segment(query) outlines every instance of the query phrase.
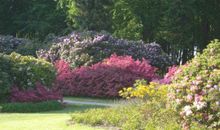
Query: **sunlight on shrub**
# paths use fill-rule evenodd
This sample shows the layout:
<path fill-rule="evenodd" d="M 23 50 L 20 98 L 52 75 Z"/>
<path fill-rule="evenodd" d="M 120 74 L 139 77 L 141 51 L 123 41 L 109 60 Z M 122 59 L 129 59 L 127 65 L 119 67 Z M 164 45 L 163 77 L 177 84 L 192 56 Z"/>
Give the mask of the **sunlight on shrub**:
<path fill-rule="evenodd" d="M 160 77 L 156 73 L 157 69 L 149 64 L 148 61 L 144 60 L 143 61 L 135 60 L 130 56 L 122 56 L 112 55 L 111 57 L 106 59 L 102 62 L 86 67 L 82 67 L 72 70 L 71 69 L 69 64 L 63 61 L 56 62 L 56 67 L 58 72 L 56 80 L 56 87 L 61 90 L 67 95 L 78 96 L 82 96 L 105 97 L 119 97 L 118 91 L 122 89 L 122 88 L 126 86 L 130 86 L 138 79 L 146 79 L 147 81 L 151 81 Z"/>
<path fill-rule="evenodd" d="M 161 84 L 154 82 L 150 82 L 148 85 L 145 80 L 137 80 L 133 87 L 125 88 L 123 88 L 120 92 L 119 90 L 119 95 L 123 97 L 128 99 L 136 97 L 137 98 L 142 98 L 148 100 L 166 99 L 166 98 L 168 91 L 166 86 L 164 85 L 159 85 Z"/>
<path fill-rule="evenodd" d="M 213 40 L 208 46 L 203 52 L 203 53 L 199 55 L 191 61 L 189 61 L 186 65 L 181 67 L 182 71 L 175 76 L 170 86 L 171 90 L 170 96 L 170 101 L 172 101 L 173 107 L 179 112 L 182 123 L 182 127 L 185 129 L 189 129 L 192 122 L 197 122 L 210 128 L 220 128 L 220 70 L 220 44 L 219 40 Z"/>

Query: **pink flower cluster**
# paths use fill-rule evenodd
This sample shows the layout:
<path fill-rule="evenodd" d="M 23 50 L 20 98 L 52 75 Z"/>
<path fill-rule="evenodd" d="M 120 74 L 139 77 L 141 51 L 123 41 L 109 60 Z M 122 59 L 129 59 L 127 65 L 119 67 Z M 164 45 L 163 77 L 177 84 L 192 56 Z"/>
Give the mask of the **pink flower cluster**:
<path fill-rule="evenodd" d="M 56 81 L 56 87 L 62 90 L 64 94 L 68 95 L 81 96 L 107 97 L 118 97 L 118 91 L 125 87 L 132 86 L 136 79 L 146 79 L 147 81 L 151 81 L 160 77 L 156 73 L 157 68 L 151 66 L 147 61 L 143 59 L 143 61 L 135 60 L 130 56 L 122 56 L 112 55 L 111 57 L 106 59 L 102 62 L 100 62 L 91 66 L 86 67 L 82 67 L 72 70 L 70 69 L 69 64 L 63 61 L 57 61 L 55 65 L 58 73 Z"/>
<path fill-rule="evenodd" d="M 52 100 L 62 100 L 62 94 L 61 96 L 60 92 L 53 90 L 49 90 L 44 86 L 40 83 L 36 83 L 36 85 L 34 89 L 24 90 L 22 90 L 15 86 L 12 87 L 10 98 L 11 102 L 38 102 Z"/>

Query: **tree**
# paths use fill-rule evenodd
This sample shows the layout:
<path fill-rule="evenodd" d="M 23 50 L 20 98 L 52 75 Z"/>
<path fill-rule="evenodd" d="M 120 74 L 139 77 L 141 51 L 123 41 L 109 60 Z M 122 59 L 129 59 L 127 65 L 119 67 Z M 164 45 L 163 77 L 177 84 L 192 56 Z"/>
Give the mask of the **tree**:
<path fill-rule="evenodd" d="M 59 1 L 58 0 L 60 7 L 66 9 L 67 14 L 67 18 L 70 23 L 75 29 L 85 30 L 91 30 L 100 31 L 102 30 L 111 31 L 112 21 L 111 19 L 112 17 L 110 12 L 113 4 L 113 0 L 60 0 Z"/>
<path fill-rule="evenodd" d="M 1 3 L 0 8 L 0 15 L 1 19 L 0 24 L 0 33 L 2 34 L 19 35 L 24 36 L 28 35 L 36 37 L 44 37 L 49 33 L 59 33 L 61 29 L 66 28 L 65 17 L 65 12 L 61 10 L 57 10 L 57 4 L 55 1 L 47 0 L 0 0 Z"/>
<path fill-rule="evenodd" d="M 126 25 L 125 27 L 131 27 L 127 25 L 130 24 L 128 23 L 136 22 L 137 24 L 138 31 L 140 30 L 141 39 L 147 42 L 151 42 L 155 40 L 156 33 L 158 28 L 160 25 L 160 20 L 162 17 L 163 4 L 162 2 L 163 0 L 119 0 L 115 2 L 115 7 L 114 12 L 118 12 L 113 14 L 115 18 L 119 17 L 124 18 L 119 21 L 117 18 L 114 24 L 115 25 L 117 26 L 117 24 L 122 25 Z M 120 17 L 123 15 L 123 13 L 125 13 L 124 17 Z M 127 13 L 124 11 L 128 11 Z M 121 13 L 120 11 L 121 8 Z M 141 30 L 140 28 L 141 26 Z"/>
<path fill-rule="evenodd" d="M 194 56 L 195 51 L 201 51 L 208 45 L 209 41 L 220 36 L 220 21 L 219 16 L 220 6 L 220 2 L 216 0 L 209 1 L 205 0 L 167 0 L 165 3 L 166 7 L 166 11 L 163 17 L 161 29 L 161 32 L 158 33 L 159 37 L 157 38 L 167 44 L 162 48 L 166 48 L 166 51 L 170 53 L 170 54 L 177 63 L 184 63 L 190 59 Z"/>

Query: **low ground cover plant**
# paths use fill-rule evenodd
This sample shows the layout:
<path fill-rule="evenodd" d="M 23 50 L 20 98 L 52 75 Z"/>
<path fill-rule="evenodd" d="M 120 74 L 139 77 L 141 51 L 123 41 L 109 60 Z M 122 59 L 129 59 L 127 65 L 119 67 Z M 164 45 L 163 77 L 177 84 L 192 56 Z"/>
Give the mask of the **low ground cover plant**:
<path fill-rule="evenodd" d="M 54 43 L 49 50 L 39 50 L 37 53 L 39 57 L 47 59 L 49 61 L 54 62 L 57 60 L 64 60 L 70 63 L 71 67 L 76 68 L 76 67 L 85 66 L 91 65 L 99 62 L 115 53 L 120 56 L 127 55 L 133 56 L 131 58 L 142 60 L 143 57 L 148 60 L 150 64 L 159 68 L 164 71 L 166 71 L 166 68 L 172 64 L 172 63 L 167 54 L 161 49 L 160 45 L 156 44 L 157 43 L 146 44 L 141 41 L 129 41 L 115 38 L 108 34 L 103 32 L 99 33 L 91 31 L 87 31 L 83 32 L 74 32 L 67 36 L 61 37 L 56 39 Z"/>
<path fill-rule="evenodd" d="M 34 102 L 24 103 L 12 103 L 0 104 L 0 114 L 1 112 L 6 113 L 27 113 L 40 112 L 56 110 L 61 110 L 63 107 L 61 103 L 57 101 L 43 101 L 45 102 L 32 103 Z"/>
<path fill-rule="evenodd" d="M 129 130 L 165 130 L 163 129 L 170 130 L 177 130 L 181 129 L 181 127 L 177 121 L 178 119 L 178 113 L 177 113 L 171 109 L 166 108 L 165 104 L 161 103 L 160 101 L 148 102 L 136 101 L 130 100 L 125 103 L 127 105 L 116 107 L 110 108 L 94 109 L 88 110 L 84 112 L 76 113 L 72 114 L 70 119 L 74 122 L 86 124 L 94 126 L 114 127 L 114 129 Z M 197 124 L 193 124 L 192 130 L 206 130 L 206 128 L 205 127 L 201 127 Z"/>
<path fill-rule="evenodd" d="M 113 55 L 109 58 L 108 58 L 101 62 L 91 66 L 87 67 L 82 67 L 72 70 L 69 66 L 69 64 L 63 61 L 58 61 L 56 64 L 57 71 L 58 73 L 56 81 L 56 87 L 64 92 L 65 95 L 81 96 L 104 97 L 118 97 L 118 91 L 122 89 L 122 88 L 126 86 L 130 86 L 138 79 L 146 79 L 147 81 L 151 81 L 160 77 L 156 73 L 157 69 L 149 64 L 144 58 L 143 61 L 135 60 L 130 56 L 121 56 Z"/>

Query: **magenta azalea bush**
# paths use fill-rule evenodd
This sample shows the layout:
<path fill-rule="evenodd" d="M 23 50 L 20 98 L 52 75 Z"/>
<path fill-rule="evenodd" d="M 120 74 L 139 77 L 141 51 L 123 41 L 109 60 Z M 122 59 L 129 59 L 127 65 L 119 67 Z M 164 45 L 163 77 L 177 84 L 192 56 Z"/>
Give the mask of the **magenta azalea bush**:
<path fill-rule="evenodd" d="M 55 63 L 58 73 L 56 81 L 56 87 L 63 91 L 65 95 L 80 96 L 104 97 L 118 97 L 118 91 L 122 89 L 122 88 L 126 86 L 128 87 L 132 85 L 137 79 L 146 79 L 147 81 L 151 81 L 155 79 L 159 78 L 155 71 L 158 69 L 152 66 L 144 59 L 141 61 L 135 60 L 130 56 L 122 56 L 112 55 L 111 57 L 106 59 L 99 63 L 86 67 L 82 67 L 72 70 L 70 69 L 69 64 L 61 60 Z"/>
<path fill-rule="evenodd" d="M 35 88 L 30 88 L 27 90 L 23 90 L 16 86 L 13 86 L 11 91 L 10 100 L 12 102 L 37 102 L 53 100 L 62 100 L 62 96 L 59 91 L 52 90 L 52 89 L 50 90 L 46 87 L 42 85 L 42 84 L 38 82 L 37 84 L 36 82 Z"/>
<path fill-rule="evenodd" d="M 173 106 L 179 113 L 182 121 L 182 125 L 184 129 L 190 129 L 190 124 L 193 122 L 197 122 L 201 124 L 205 125 L 210 128 L 220 128 L 220 58 L 219 60 L 220 54 L 220 41 L 216 40 L 210 43 L 203 53 L 199 55 L 187 64 L 181 67 L 181 72 L 175 75 L 172 82 L 171 87 L 171 92 L 169 96 L 173 102 Z"/>

